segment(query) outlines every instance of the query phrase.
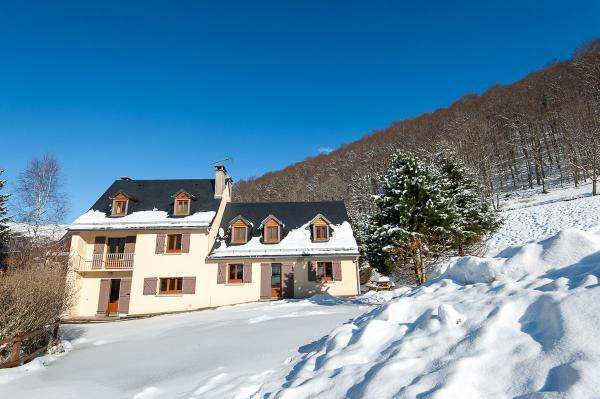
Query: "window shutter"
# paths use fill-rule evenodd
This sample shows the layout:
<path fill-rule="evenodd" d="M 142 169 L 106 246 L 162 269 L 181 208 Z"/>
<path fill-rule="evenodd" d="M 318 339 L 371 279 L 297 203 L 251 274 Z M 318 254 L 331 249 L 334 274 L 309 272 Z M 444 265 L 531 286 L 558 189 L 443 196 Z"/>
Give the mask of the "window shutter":
<path fill-rule="evenodd" d="M 121 279 L 119 295 L 118 312 L 124 314 L 129 313 L 130 294 L 131 290 L 131 285 L 132 281 L 129 277 L 128 279 Z"/>
<path fill-rule="evenodd" d="M 251 283 L 252 281 L 252 263 L 247 263 L 246 261 L 243 265 L 243 282 L 246 283 Z"/>
<path fill-rule="evenodd" d="M 93 256 L 92 269 L 101 269 L 102 265 L 106 241 L 106 237 L 100 236 L 95 238 L 94 246 L 93 251 Z"/>
<path fill-rule="evenodd" d="M 100 282 L 99 296 L 98 305 L 97 311 L 99 316 L 104 316 L 108 308 L 109 297 L 110 291 L 110 279 L 101 279 Z"/>
<path fill-rule="evenodd" d="M 341 281 L 342 279 L 342 274 L 341 261 L 333 261 L 332 265 L 333 271 L 333 280 L 336 281 Z"/>
<path fill-rule="evenodd" d="M 160 254 L 164 253 L 165 247 L 165 234 L 157 234 L 156 239 L 156 247 L 155 252 L 156 254 Z"/>
<path fill-rule="evenodd" d="M 308 262 L 308 281 L 317 281 L 317 273 L 316 266 L 317 268 L 316 262 Z"/>
<path fill-rule="evenodd" d="M 154 295 L 156 294 L 157 282 L 157 278 L 144 278 L 143 295 Z"/>
<path fill-rule="evenodd" d="M 285 298 L 294 298 L 294 280 L 293 267 L 293 263 L 282 263 L 282 273 L 281 271 L 282 278 L 282 296 Z"/>
<path fill-rule="evenodd" d="M 226 282 L 226 273 L 227 265 L 224 263 L 220 263 L 219 262 L 218 267 L 217 284 L 225 284 Z"/>
<path fill-rule="evenodd" d="M 125 253 L 133 253 L 135 252 L 136 236 L 127 236 L 126 238 L 124 250 Z"/>
<path fill-rule="evenodd" d="M 186 233 L 182 234 L 182 247 L 181 252 L 184 253 L 189 253 L 190 247 L 190 233 Z"/>
<path fill-rule="evenodd" d="M 183 281 L 182 292 L 184 294 L 195 294 L 196 282 L 196 277 L 183 277 Z"/>
<path fill-rule="evenodd" d="M 260 298 L 267 299 L 271 297 L 271 263 L 261 263 L 261 274 L 260 279 L 261 277 L 260 290 Z"/>

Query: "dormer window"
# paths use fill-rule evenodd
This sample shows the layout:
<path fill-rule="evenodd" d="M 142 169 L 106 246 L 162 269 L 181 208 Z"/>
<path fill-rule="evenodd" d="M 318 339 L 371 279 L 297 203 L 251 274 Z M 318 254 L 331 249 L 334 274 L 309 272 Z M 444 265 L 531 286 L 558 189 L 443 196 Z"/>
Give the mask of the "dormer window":
<path fill-rule="evenodd" d="M 312 227 L 312 235 L 313 241 L 322 242 L 329 241 L 329 231 L 330 222 L 326 218 L 321 215 L 317 215 L 311 223 Z"/>
<path fill-rule="evenodd" d="M 182 190 L 175 195 L 174 206 L 174 210 L 173 214 L 179 216 L 186 215 L 190 215 L 190 199 L 191 195 Z"/>
<path fill-rule="evenodd" d="M 278 243 L 281 239 L 281 229 L 283 225 L 282 222 L 272 215 L 270 215 L 262 221 L 263 229 L 263 241 L 266 243 Z"/>
<path fill-rule="evenodd" d="M 113 199 L 112 210 L 111 216 L 125 216 L 127 213 L 128 204 L 129 200 L 128 199 L 125 195 L 121 194 L 117 194 Z"/>
<path fill-rule="evenodd" d="M 247 242 L 248 230 L 248 224 L 242 217 L 238 217 L 232 221 L 231 226 L 231 243 L 236 244 L 244 244 Z"/>

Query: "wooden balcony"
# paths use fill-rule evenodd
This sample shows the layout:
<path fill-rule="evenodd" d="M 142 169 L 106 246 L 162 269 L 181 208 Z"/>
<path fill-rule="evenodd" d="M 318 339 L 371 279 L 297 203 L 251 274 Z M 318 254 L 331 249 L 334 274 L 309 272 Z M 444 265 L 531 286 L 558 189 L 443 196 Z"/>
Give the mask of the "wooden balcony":
<path fill-rule="evenodd" d="M 86 271 L 104 271 L 127 270 L 132 270 L 134 263 L 134 253 L 108 253 L 106 254 L 94 254 L 91 260 L 87 260 L 79 256 L 78 256 L 73 260 L 75 271 L 81 272 Z"/>

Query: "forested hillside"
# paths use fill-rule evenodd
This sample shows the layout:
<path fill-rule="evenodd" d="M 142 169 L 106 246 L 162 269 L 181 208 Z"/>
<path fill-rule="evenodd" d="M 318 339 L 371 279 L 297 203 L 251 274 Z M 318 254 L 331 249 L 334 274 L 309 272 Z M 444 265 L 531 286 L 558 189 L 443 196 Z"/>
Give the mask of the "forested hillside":
<path fill-rule="evenodd" d="M 544 188 L 569 183 L 579 184 L 596 178 L 600 161 L 600 38 L 585 45 L 569 60 L 551 65 L 511 85 L 495 85 L 480 96 L 471 94 L 465 96 L 447 108 L 395 123 L 388 127 L 329 153 L 310 158 L 279 171 L 270 173 L 258 178 L 236 183 L 234 197 L 235 201 L 344 199 L 352 217 L 356 220 L 362 215 L 370 213 L 372 205 L 370 195 L 378 190 L 378 177 L 386 167 L 393 152 L 398 149 L 406 149 L 426 155 L 443 146 L 452 146 L 464 161 L 476 170 L 488 190 L 486 194 L 490 199 L 497 198 L 499 193 L 538 186 Z"/>

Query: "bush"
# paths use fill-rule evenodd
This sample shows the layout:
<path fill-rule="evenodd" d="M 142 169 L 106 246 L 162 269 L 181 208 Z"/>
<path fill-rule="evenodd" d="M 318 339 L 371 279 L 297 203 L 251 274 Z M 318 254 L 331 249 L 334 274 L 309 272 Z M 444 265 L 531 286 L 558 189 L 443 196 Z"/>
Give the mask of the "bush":
<path fill-rule="evenodd" d="M 29 331 L 42 328 L 54 322 L 61 317 L 70 305 L 72 295 L 68 294 L 66 275 L 68 264 L 68 255 L 60 252 L 58 246 L 52 242 L 23 244 L 22 241 L 18 248 L 12 242 L 12 250 L 7 261 L 7 266 L 4 271 L 0 272 L 0 310 L 0 338 L 11 338 Z M 24 342 L 23 351 L 28 353 L 49 343 L 49 336 L 44 335 Z M 9 349 L 8 344 L 0 349 L 0 361 L 4 361 Z"/>

